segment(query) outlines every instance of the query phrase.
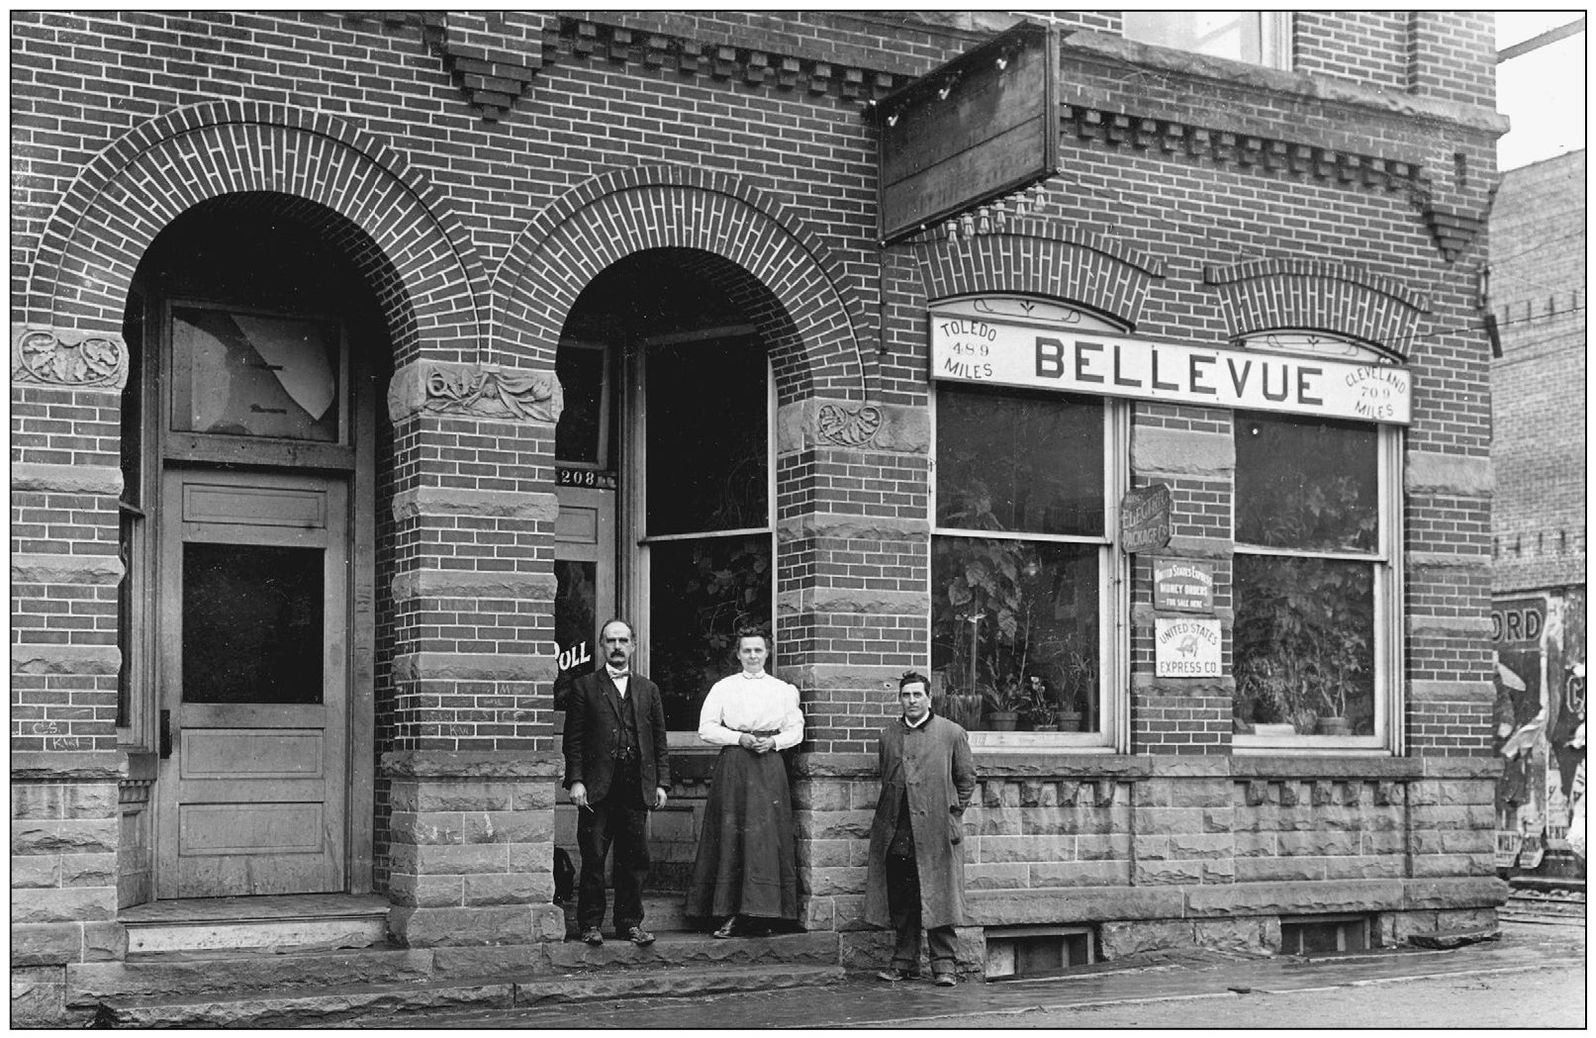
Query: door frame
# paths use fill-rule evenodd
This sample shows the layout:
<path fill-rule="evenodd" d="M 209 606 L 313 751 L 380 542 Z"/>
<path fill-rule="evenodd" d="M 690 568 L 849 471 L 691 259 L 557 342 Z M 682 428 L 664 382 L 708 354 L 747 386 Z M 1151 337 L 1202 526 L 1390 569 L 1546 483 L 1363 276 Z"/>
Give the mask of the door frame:
<path fill-rule="evenodd" d="M 342 532 L 347 549 L 345 766 L 344 889 L 356 895 L 374 891 L 375 795 L 376 513 L 376 424 L 380 387 L 376 385 L 377 363 L 371 351 L 382 343 L 351 343 L 349 326 L 339 315 L 280 306 L 238 303 L 191 291 L 167 292 L 153 285 L 143 292 L 141 379 L 141 470 L 144 485 L 158 494 L 168 467 L 224 460 L 230 470 L 293 475 L 298 470 L 343 475 L 347 498 L 347 525 Z M 249 314 L 331 320 L 339 326 L 342 345 L 341 379 L 346 387 L 343 445 L 323 445 L 234 436 L 174 435 L 171 431 L 171 307 L 196 304 Z M 155 591 L 142 630 L 153 643 L 147 666 L 135 675 L 134 701 L 148 711 L 129 733 L 152 751 L 158 750 L 156 729 L 163 679 L 158 659 L 165 652 L 158 568 L 164 547 L 161 523 L 152 518 L 133 539 L 135 558 L 145 558 L 147 586 Z M 161 849 L 158 820 L 153 858 L 152 890 L 159 890 Z"/>

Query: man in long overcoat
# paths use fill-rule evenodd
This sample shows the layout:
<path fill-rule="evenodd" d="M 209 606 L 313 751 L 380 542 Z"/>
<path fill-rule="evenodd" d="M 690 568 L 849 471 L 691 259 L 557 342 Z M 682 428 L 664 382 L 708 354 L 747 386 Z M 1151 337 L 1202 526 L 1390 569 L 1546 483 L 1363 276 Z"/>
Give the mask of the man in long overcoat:
<path fill-rule="evenodd" d="M 900 679 L 901 717 L 881 730 L 878 747 L 881 789 L 871 830 L 867 878 L 866 919 L 870 924 L 893 927 L 897 941 L 890 967 L 876 974 L 882 980 L 908 979 L 917 975 L 922 926 L 927 934 L 934 982 L 947 987 L 956 983 L 955 926 L 964 924 L 963 813 L 972 798 L 976 777 L 967 735 L 963 727 L 931 712 L 928 679 L 911 671 Z"/>

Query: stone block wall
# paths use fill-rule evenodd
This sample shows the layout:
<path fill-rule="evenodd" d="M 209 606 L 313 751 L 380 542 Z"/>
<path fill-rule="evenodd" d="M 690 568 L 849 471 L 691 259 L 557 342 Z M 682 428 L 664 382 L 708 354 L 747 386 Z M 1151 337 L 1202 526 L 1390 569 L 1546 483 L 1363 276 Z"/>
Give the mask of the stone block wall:
<path fill-rule="evenodd" d="M 117 922 L 120 819 L 118 783 L 126 768 L 112 753 L 58 754 L 47 760 L 38 752 L 14 752 L 11 757 L 10 807 L 11 825 L 10 959 L 12 964 L 12 1022 L 44 1024 L 58 1020 L 63 1009 L 65 963 L 113 960 L 126 956 L 126 930 Z"/>
<path fill-rule="evenodd" d="M 1281 918 L 1327 913 L 1367 914 L 1383 944 L 1392 945 L 1410 933 L 1486 920 L 1505 895 L 1492 867 L 1491 805 L 1496 762 L 1465 759 L 1422 761 L 1262 757 L 1198 760 L 1145 756 L 1025 756 L 977 751 L 979 788 L 966 817 L 966 884 L 971 925 L 964 937 L 977 950 L 985 932 L 1013 926 L 1080 925 L 1094 927 L 1104 959 L 1146 950 L 1203 947 L 1279 951 Z M 848 953 L 865 961 L 881 940 L 863 921 L 864 875 L 870 821 L 879 787 L 870 758 L 803 760 L 798 813 L 800 856 L 810 866 L 803 904 L 806 925 L 841 930 Z M 982 961 L 972 949 L 969 969 Z"/>
<path fill-rule="evenodd" d="M 528 754 L 515 761 L 484 752 L 391 752 L 382 763 L 390 778 L 390 931 L 399 943 L 418 946 L 515 944 L 564 939 L 563 911 L 552 903 L 555 789 L 561 766 L 553 757 Z"/>

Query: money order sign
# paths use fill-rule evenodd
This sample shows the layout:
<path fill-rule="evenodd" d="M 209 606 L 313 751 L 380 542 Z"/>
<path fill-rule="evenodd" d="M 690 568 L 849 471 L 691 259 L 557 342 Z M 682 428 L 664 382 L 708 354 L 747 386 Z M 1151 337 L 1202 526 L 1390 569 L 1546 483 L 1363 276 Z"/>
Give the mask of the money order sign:
<path fill-rule="evenodd" d="M 1409 370 L 1397 366 L 1259 350 L 1200 346 L 1131 337 L 1116 333 L 1019 322 L 1006 315 L 985 319 L 972 314 L 930 313 L 931 374 L 938 379 L 1215 406 L 1401 424 L 1411 421 L 1411 380 Z"/>

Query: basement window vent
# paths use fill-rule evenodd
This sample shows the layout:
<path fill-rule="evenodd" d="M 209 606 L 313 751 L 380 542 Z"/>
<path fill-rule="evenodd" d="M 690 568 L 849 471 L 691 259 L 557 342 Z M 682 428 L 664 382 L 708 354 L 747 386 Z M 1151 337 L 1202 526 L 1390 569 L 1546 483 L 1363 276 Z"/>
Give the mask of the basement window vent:
<path fill-rule="evenodd" d="M 990 980 L 1050 976 L 1066 973 L 1073 968 L 1089 965 L 1096 961 L 1096 934 L 1090 927 L 1008 927 L 987 930 L 985 935 L 986 949 L 985 977 Z"/>
<path fill-rule="evenodd" d="M 1325 916 L 1285 917 L 1281 918 L 1282 953 L 1290 955 L 1324 955 L 1365 951 L 1369 949 L 1369 917 L 1362 915 L 1323 915 Z"/>

